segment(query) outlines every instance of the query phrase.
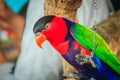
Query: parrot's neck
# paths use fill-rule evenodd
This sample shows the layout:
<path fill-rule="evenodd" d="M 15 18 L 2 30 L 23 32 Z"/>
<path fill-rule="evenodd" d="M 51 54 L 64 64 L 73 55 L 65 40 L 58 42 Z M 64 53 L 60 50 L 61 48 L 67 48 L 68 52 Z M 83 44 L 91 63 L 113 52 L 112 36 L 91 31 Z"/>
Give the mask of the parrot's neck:
<path fill-rule="evenodd" d="M 69 19 L 63 18 L 63 19 L 65 23 L 65 25 L 63 24 L 64 25 L 60 24 L 59 23 L 60 28 L 59 26 L 60 29 L 59 30 L 58 28 L 56 33 L 58 34 L 54 34 L 54 37 L 52 34 L 52 40 L 50 40 L 50 41 L 54 48 L 58 51 L 63 55 L 67 54 L 69 51 L 69 49 L 71 45 L 74 41 L 74 39 L 70 33 L 70 27 L 71 27 L 77 23 L 67 20 Z"/>
<path fill-rule="evenodd" d="M 56 35 L 56 37 L 54 34 L 54 38 L 53 38 L 50 40 L 49 40 L 53 47 L 63 55 L 67 53 L 69 46 L 69 42 L 70 41 L 66 40 L 67 33 L 66 35 L 58 35 L 60 36 Z"/>
<path fill-rule="evenodd" d="M 67 33 L 63 36 L 64 35 L 59 36 L 58 41 L 60 37 L 62 39 L 60 43 L 59 41 L 57 46 L 54 47 L 63 55 L 65 55 L 69 53 L 69 49 L 71 45 L 74 41 L 74 40 L 71 34 L 70 33 L 70 27 L 71 27 L 77 23 L 67 20 L 69 19 L 63 18 L 66 24 L 67 29 Z M 63 31 L 62 32 L 63 34 Z M 57 40 L 57 39 L 56 38 L 56 40 Z M 56 43 L 57 43 L 57 42 L 56 41 Z"/>

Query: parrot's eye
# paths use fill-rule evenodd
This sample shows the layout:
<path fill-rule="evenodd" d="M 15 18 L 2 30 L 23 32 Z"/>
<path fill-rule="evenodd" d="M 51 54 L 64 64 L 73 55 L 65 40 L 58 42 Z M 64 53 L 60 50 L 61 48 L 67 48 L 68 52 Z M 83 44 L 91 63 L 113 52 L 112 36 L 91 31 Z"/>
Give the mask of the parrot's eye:
<path fill-rule="evenodd" d="M 46 30 L 50 28 L 50 23 L 47 23 L 45 26 L 44 30 Z"/>
<path fill-rule="evenodd" d="M 37 32 L 35 35 L 35 37 L 40 35 L 40 32 Z"/>

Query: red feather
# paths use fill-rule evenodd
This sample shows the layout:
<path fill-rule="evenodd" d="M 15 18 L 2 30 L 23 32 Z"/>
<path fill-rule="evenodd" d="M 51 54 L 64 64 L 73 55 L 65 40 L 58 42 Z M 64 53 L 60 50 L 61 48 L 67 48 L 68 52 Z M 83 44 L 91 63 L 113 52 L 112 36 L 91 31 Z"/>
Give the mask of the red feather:
<path fill-rule="evenodd" d="M 68 53 L 69 45 L 69 41 L 66 41 L 64 42 L 55 48 L 62 54 L 60 55 L 66 55 Z"/>
<path fill-rule="evenodd" d="M 91 52 L 90 52 L 84 48 L 81 48 L 81 54 L 86 54 L 84 55 L 92 56 Z"/>

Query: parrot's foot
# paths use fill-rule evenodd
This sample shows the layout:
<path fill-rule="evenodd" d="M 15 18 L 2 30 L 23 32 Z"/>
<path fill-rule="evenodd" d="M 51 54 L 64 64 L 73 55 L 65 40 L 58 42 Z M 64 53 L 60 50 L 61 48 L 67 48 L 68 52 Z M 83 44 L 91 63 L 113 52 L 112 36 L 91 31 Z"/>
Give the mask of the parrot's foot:
<path fill-rule="evenodd" d="M 97 80 L 94 78 L 90 78 L 90 80 Z"/>
<path fill-rule="evenodd" d="M 77 54 L 76 56 L 75 54 L 76 61 L 78 64 L 83 65 L 87 63 L 89 63 L 93 66 L 92 67 L 96 68 L 97 66 L 92 59 L 93 56 L 90 56 L 82 54 Z"/>
<path fill-rule="evenodd" d="M 65 75 L 63 75 L 63 79 L 69 78 L 73 78 L 79 80 L 80 80 L 80 75 L 74 72 L 70 72 L 72 73 L 69 73 Z"/>
<path fill-rule="evenodd" d="M 64 75 L 63 78 L 64 79 L 72 78 L 78 80 L 89 80 L 87 77 L 80 74 L 79 73 L 71 72 L 71 73 Z"/>

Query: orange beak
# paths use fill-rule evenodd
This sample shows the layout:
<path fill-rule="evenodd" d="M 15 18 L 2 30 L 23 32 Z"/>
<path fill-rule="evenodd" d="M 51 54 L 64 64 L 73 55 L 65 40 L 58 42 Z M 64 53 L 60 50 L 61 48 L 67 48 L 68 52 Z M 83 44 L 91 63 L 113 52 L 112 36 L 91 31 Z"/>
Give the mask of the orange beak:
<path fill-rule="evenodd" d="M 40 34 L 36 36 L 36 42 L 39 47 L 42 48 L 42 44 L 46 39 L 47 41 L 47 37 L 43 34 Z"/>

